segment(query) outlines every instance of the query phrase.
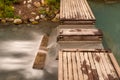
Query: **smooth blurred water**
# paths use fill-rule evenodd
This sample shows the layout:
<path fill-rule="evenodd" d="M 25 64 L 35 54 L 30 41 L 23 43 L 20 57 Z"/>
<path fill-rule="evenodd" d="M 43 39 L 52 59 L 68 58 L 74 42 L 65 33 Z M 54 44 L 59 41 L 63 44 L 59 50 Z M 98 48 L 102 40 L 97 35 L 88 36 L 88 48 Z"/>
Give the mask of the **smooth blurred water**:
<path fill-rule="evenodd" d="M 96 27 L 102 30 L 103 34 L 104 34 L 103 43 L 105 48 L 107 48 L 111 49 L 114 54 L 116 57 L 120 65 L 120 3 L 118 3 L 108 4 L 103 2 L 99 2 L 94 0 L 92 1 L 93 0 L 89 1 L 89 3 L 92 9 L 97 21 L 96 23 Z"/>
<path fill-rule="evenodd" d="M 49 61 L 46 65 L 46 68 L 43 70 L 37 70 L 32 68 L 37 52 L 38 51 L 42 36 L 45 34 L 50 35 L 52 30 L 58 25 L 57 23 L 45 22 L 44 22 L 37 25 L 24 24 L 20 25 L 6 24 L 0 24 L 0 80 L 57 80 L 57 67 L 56 63 L 57 63 L 54 59 L 54 61 L 49 59 Z M 53 50 L 50 54 L 54 52 Z M 53 48 L 51 47 L 50 47 L 48 48 Z M 48 54 L 49 56 L 49 53 Z"/>

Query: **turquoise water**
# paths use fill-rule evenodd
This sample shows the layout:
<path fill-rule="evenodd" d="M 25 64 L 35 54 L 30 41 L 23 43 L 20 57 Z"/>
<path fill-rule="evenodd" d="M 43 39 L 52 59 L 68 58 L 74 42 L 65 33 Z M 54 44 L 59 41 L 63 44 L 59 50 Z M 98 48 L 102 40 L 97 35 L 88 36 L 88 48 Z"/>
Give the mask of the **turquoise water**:
<path fill-rule="evenodd" d="M 117 60 L 119 63 L 120 65 L 120 3 L 108 4 L 107 4 L 103 2 L 101 2 L 89 1 L 89 3 L 92 9 L 97 21 L 96 23 L 96 27 L 102 30 L 102 31 L 104 35 L 103 43 L 105 48 L 107 48 L 111 49 L 117 59 Z"/>

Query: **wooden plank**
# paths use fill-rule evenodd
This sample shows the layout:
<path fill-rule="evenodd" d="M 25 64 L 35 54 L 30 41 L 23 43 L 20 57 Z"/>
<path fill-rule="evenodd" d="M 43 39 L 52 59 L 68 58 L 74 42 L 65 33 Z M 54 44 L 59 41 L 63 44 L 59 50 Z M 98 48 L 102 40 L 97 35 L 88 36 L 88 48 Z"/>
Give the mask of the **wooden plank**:
<path fill-rule="evenodd" d="M 111 62 L 109 58 L 108 59 L 108 54 L 104 53 L 104 55 L 109 66 L 110 74 L 109 72 L 108 76 L 110 80 L 115 80 L 113 79 L 117 76 L 114 76 L 117 74 L 112 71 L 114 70 L 111 70 L 112 63 Z"/>
<path fill-rule="evenodd" d="M 79 19 L 88 20 L 90 19 L 93 20 L 91 19 L 95 20 L 93 13 L 91 11 L 90 7 L 87 2 L 86 0 L 61 0 L 60 8 L 61 6 L 60 11 L 60 19 L 63 20 L 63 19 L 68 20 L 68 19 L 71 20 L 81 20 Z"/>
<path fill-rule="evenodd" d="M 92 53 L 94 62 L 95 62 L 95 64 L 97 71 L 99 79 L 100 80 L 104 80 L 103 76 L 102 75 L 101 69 L 99 63 L 99 56 L 97 56 L 96 52 L 94 53 Z"/>
<path fill-rule="evenodd" d="M 33 66 L 33 69 L 43 69 L 45 65 L 46 55 L 46 53 L 44 52 L 38 52 L 35 59 Z"/>
<path fill-rule="evenodd" d="M 68 76 L 69 74 L 68 80 L 73 80 L 73 72 L 72 59 L 72 53 L 70 52 L 66 53 L 68 54 Z"/>
<path fill-rule="evenodd" d="M 63 77 L 63 55 L 62 51 L 59 51 L 59 58 L 58 71 L 58 80 L 64 80 Z"/>
<path fill-rule="evenodd" d="M 75 29 L 60 29 L 59 31 L 59 35 L 98 35 L 102 36 L 102 32 L 98 29 L 85 29 L 77 28 Z"/>
<path fill-rule="evenodd" d="M 99 80 L 97 70 L 92 56 L 92 52 L 88 52 L 88 55 L 91 66 L 93 77 L 95 80 Z"/>
<path fill-rule="evenodd" d="M 81 64 L 82 69 L 81 67 L 82 71 L 83 74 L 84 80 L 88 80 L 87 70 L 85 64 L 86 62 L 84 58 L 83 52 L 80 52 Z"/>
<path fill-rule="evenodd" d="M 98 59 L 99 65 L 101 69 L 102 77 L 103 75 L 104 80 L 109 80 L 106 70 L 104 66 L 104 64 L 103 60 L 101 55 L 104 55 L 102 54 L 100 55 L 98 52 L 97 55 L 99 58 Z"/>
<path fill-rule="evenodd" d="M 112 63 L 114 66 L 116 70 L 120 80 L 120 68 L 113 54 L 111 53 L 109 53 L 109 56 L 112 62 Z"/>
<path fill-rule="evenodd" d="M 110 70 L 109 65 L 104 54 L 107 54 L 104 52 L 100 52 L 100 55 L 103 61 L 103 64 L 105 68 L 108 78 L 109 78 L 110 73 L 111 74 Z"/>
<path fill-rule="evenodd" d="M 84 55 L 86 63 L 85 65 L 87 70 L 88 78 L 88 79 L 93 80 L 93 77 L 91 68 L 90 63 L 88 59 L 88 53 L 86 52 L 84 52 Z"/>
<path fill-rule="evenodd" d="M 80 54 L 77 50 L 76 54 L 77 66 L 78 72 L 78 76 L 79 80 L 84 80 L 83 77 L 82 71 L 81 68 L 81 62 L 80 58 Z"/>
<path fill-rule="evenodd" d="M 67 52 L 63 52 L 63 70 L 64 74 L 63 72 L 64 76 L 63 74 L 64 80 L 68 80 L 68 76 L 67 63 Z"/>
<path fill-rule="evenodd" d="M 72 52 L 72 60 L 73 68 L 73 72 L 74 80 L 78 80 L 78 75 L 77 64 L 76 59 L 75 52 Z"/>

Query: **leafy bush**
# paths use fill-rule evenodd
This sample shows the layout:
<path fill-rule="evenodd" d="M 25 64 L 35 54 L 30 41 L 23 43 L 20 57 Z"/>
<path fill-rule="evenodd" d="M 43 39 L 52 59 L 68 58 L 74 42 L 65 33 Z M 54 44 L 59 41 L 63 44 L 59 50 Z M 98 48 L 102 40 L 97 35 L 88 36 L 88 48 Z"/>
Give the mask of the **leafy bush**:
<path fill-rule="evenodd" d="M 5 9 L 5 17 L 11 18 L 14 17 L 14 8 L 11 6 L 6 6 Z"/>

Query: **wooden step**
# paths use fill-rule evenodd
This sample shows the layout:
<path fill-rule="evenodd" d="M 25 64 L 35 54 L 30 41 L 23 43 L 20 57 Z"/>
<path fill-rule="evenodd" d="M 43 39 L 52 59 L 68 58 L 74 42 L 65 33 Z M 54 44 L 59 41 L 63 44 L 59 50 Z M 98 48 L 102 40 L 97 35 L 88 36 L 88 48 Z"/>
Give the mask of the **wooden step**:
<path fill-rule="evenodd" d="M 59 42 L 64 41 L 101 41 L 102 39 L 102 32 L 98 29 L 82 29 L 78 28 L 76 29 L 60 29 L 58 33 L 57 41 Z"/>
<path fill-rule="evenodd" d="M 60 50 L 58 54 L 59 54 L 59 61 L 58 76 L 58 80 L 120 80 L 120 69 L 118 63 L 117 64 L 116 60 L 111 52 L 104 50 L 99 49 L 95 50 L 89 50 L 73 49 L 62 49 L 64 50 Z"/>

